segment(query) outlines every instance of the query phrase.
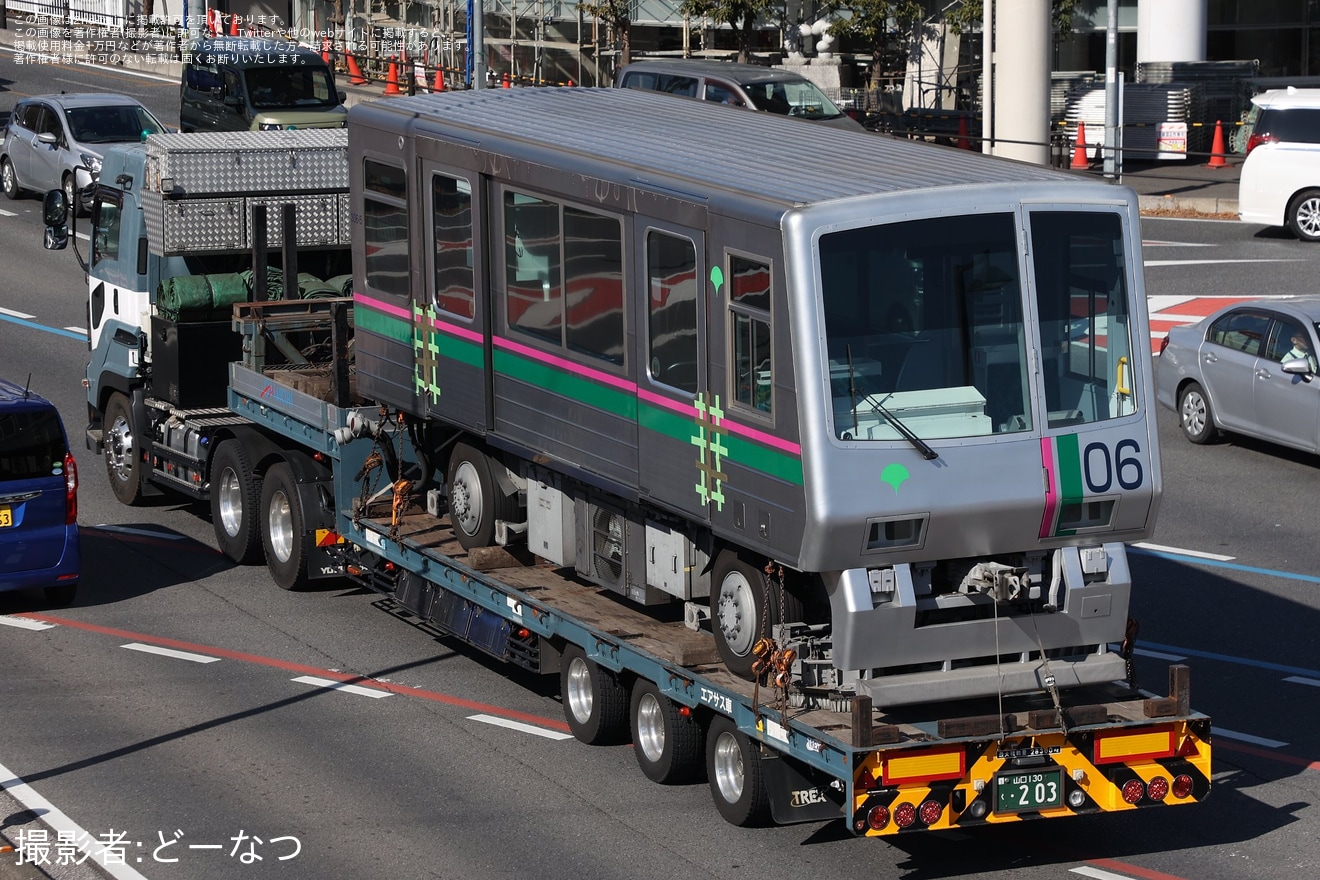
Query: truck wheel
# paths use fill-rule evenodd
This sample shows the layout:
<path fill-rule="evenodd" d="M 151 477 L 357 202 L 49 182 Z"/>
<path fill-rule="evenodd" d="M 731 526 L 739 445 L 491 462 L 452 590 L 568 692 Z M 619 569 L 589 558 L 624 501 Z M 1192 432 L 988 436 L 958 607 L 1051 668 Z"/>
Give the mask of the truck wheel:
<path fill-rule="evenodd" d="M 711 600 L 712 624 L 717 648 L 729 671 L 740 677 L 751 680 L 755 657 L 752 651 L 754 644 L 760 637 L 769 633 L 769 624 L 764 573 L 743 559 L 733 549 L 724 549 L 718 557 L 714 569 Z"/>
<path fill-rule="evenodd" d="M 22 190 L 18 183 L 16 175 L 11 161 L 7 157 L 0 161 L 0 183 L 7 198 L 11 200 L 18 200 L 22 194 Z"/>
<path fill-rule="evenodd" d="M 260 504 L 261 520 L 261 539 L 270 575 L 277 585 L 286 590 L 301 589 L 307 583 L 308 536 L 304 534 L 304 518 L 292 470 L 286 462 L 280 462 L 268 470 L 263 481 Z"/>
<path fill-rule="evenodd" d="M 1298 239 L 1309 242 L 1320 241 L 1320 189 L 1308 189 L 1298 194 L 1288 205 L 1286 219 L 1288 227 Z"/>
<path fill-rule="evenodd" d="M 718 810 L 727 821 L 737 826 L 748 827 L 766 824 L 769 816 L 769 799 L 764 778 L 759 745 L 740 732 L 731 720 L 723 716 L 716 716 L 709 726 L 706 744 L 706 768 L 713 799 Z"/>
<path fill-rule="evenodd" d="M 650 779 L 661 784 L 684 783 L 698 777 L 704 768 L 704 732 L 701 725 L 690 712 L 685 718 L 680 706 L 660 693 L 658 687 L 650 681 L 640 679 L 634 684 L 631 702 L 632 739 L 635 754 L 642 772 Z"/>
<path fill-rule="evenodd" d="M 448 469 L 449 513 L 452 527 L 458 541 L 465 550 L 491 546 L 494 542 L 496 520 L 511 520 L 517 516 L 517 495 L 508 496 L 503 493 L 493 475 L 491 466 L 499 466 L 482 452 L 465 443 L 456 443 L 450 457 Z"/>
<path fill-rule="evenodd" d="M 561 695 L 565 717 L 574 736 L 583 743 L 594 745 L 608 745 L 623 742 L 628 733 L 628 692 L 614 674 L 588 659 L 584 651 L 575 645 L 568 645 L 563 652 L 561 670 Z"/>
<path fill-rule="evenodd" d="M 253 564 L 261 561 L 262 546 L 260 531 L 256 523 L 261 501 L 261 485 L 254 472 L 246 450 L 238 440 L 229 440 L 221 443 L 212 460 L 210 497 L 212 522 L 219 548 L 226 557 L 239 564 Z"/>
<path fill-rule="evenodd" d="M 141 502 L 143 495 L 141 480 L 141 452 L 136 442 L 128 399 L 123 394 L 115 393 L 109 399 L 104 413 L 102 441 L 108 481 L 115 497 L 123 504 L 132 506 Z"/>
<path fill-rule="evenodd" d="M 1189 441 L 1198 445 L 1208 444 L 1215 439 L 1217 432 L 1213 419 L 1213 412 L 1209 400 L 1201 386 L 1193 382 L 1184 387 L 1180 393 L 1178 407 L 1180 427 Z"/>

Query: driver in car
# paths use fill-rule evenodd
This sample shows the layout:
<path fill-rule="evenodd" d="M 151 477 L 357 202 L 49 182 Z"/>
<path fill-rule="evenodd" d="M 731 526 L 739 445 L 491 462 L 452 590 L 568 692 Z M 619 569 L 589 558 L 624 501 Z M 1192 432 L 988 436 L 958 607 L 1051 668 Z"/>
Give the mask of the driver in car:
<path fill-rule="evenodd" d="M 1307 359 L 1311 372 L 1317 372 L 1317 362 L 1309 347 L 1308 341 L 1305 336 L 1299 333 L 1294 333 L 1291 338 L 1292 347 L 1283 357 L 1280 361 L 1285 362 L 1295 359 Z"/>

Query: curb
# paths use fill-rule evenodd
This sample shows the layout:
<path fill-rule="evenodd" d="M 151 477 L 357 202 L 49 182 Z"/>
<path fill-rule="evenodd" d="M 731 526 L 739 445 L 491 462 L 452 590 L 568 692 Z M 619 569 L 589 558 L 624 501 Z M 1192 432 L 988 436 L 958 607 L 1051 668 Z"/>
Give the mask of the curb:
<path fill-rule="evenodd" d="M 1181 197 L 1170 195 L 1140 195 L 1139 200 L 1139 207 L 1141 215 L 1154 215 L 1189 216 L 1238 220 L 1238 200 L 1200 197 Z"/>

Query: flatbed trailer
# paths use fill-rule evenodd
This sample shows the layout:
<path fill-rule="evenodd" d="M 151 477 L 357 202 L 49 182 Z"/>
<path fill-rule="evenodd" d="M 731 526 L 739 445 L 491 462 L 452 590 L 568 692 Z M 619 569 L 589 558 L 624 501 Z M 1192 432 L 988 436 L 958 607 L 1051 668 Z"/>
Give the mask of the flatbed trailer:
<path fill-rule="evenodd" d="M 868 836 L 1134 809 L 1197 801 L 1208 795 L 1210 781 L 1209 718 L 1189 708 L 1189 668 L 1172 665 L 1166 694 L 1155 694 L 1122 681 L 1046 693 L 879 708 L 864 696 L 837 701 L 741 680 L 722 666 L 712 635 L 689 617 L 659 617 L 516 547 L 465 551 L 455 538 L 447 517 L 428 513 L 422 500 L 408 496 L 398 503 L 386 478 L 374 495 L 368 458 L 382 445 L 400 446 L 378 408 L 334 405 L 321 399 L 333 384 L 326 366 L 320 378 L 296 375 L 296 384 L 327 391 L 320 397 L 291 384 L 289 370 L 261 372 L 239 362 L 231 365 L 230 409 L 332 461 L 336 555 L 350 580 L 392 598 L 419 621 L 492 656 L 537 673 L 560 673 L 569 727 L 585 742 L 605 744 L 627 740 L 628 691 L 647 682 L 697 728 L 723 731 L 732 755 L 691 746 L 662 769 L 638 755 L 647 774 L 673 783 L 709 773 L 716 807 L 736 825 L 769 818 L 780 824 L 843 819 L 855 835 Z M 570 711 L 571 694 L 585 687 L 596 703 L 584 724 Z M 384 428 L 370 443 L 349 423 L 375 417 Z M 251 336 L 259 322 L 250 311 L 235 318 L 235 328 Z M 742 778 L 728 781 L 733 766 Z"/>

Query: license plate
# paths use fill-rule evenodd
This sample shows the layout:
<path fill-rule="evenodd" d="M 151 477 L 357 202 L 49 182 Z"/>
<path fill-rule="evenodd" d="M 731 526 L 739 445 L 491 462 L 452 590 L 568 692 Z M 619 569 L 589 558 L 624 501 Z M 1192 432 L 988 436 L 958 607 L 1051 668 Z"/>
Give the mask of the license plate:
<path fill-rule="evenodd" d="M 1063 801 L 1062 768 L 1015 772 L 1001 775 L 996 778 L 996 812 L 1005 813 L 1036 810 L 1061 806 Z"/>
<path fill-rule="evenodd" d="M 6 528 L 14 525 L 13 519 L 12 508 L 8 505 L 0 505 L 0 528 Z"/>

